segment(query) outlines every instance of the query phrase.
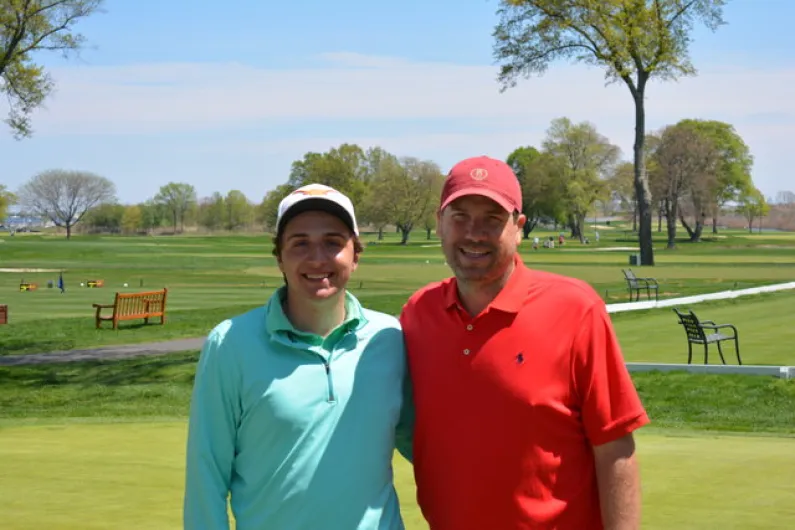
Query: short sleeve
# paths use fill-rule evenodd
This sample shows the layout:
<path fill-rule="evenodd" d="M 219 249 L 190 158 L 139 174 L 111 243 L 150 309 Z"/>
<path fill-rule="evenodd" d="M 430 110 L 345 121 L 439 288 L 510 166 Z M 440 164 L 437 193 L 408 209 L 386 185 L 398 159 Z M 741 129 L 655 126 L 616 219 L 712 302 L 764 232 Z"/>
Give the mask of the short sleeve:
<path fill-rule="evenodd" d="M 600 301 L 592 305 L 581 321 L 573 345 L 572 373 L 576 394 L 579 400 L 586 435 L 593 445 L 601 445 L 620 438 L 649 423 L 649 419 L 625 364 L 613 326 L 604 304 Z"/>

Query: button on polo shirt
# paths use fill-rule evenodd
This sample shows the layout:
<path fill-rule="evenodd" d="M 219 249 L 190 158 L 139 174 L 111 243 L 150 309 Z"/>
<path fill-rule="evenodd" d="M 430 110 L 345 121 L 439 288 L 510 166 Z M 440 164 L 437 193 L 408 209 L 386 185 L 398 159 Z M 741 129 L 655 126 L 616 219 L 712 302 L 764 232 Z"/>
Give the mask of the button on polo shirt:
<path fill-rule="evenodd" d="M 591 445 L 597 445 L 619 437 L 648 422 L 624 364 L 602 299 L 583 281 L 526 268 L 517 255 L 514 270 L 505 287 L 486 309 L 474 318 L 461 307 L 455 278 L 427 286 L 409 299 L 401 316 L 413 386 L 415 407 L 414 464 L 418 503 L 433 530 L 482 530 L 486 528 L 581 530 L 599 530 L 601 526 Z"/>

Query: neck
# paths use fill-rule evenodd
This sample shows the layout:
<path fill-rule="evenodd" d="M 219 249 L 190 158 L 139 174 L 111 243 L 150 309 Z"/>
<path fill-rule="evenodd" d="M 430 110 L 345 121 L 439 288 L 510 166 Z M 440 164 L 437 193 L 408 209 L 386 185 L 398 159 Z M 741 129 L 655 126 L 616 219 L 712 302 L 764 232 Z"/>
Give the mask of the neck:
<path fill-rule="evenodd" d="M 515 264 L 512 260 L 502 275 L 495 279 L 476 281 L 457 281 L 459 296 L 463 306 L 470 315 L 474 317 L 478 315 L 496 298 L 507 283 L 508 280 L 515 269 Z"/>
<path fill-rule="evenodd" d="M 287 296 L 283 303 L 285 314 L 295 328 L 300 331 L 315 334 L 325 338 L 333 330 L 344 322 L 346 314 L 344 291 L 330 299 L 322 301 L 311 301 L 299 296 L 292 295 L 288 287 Z"/>

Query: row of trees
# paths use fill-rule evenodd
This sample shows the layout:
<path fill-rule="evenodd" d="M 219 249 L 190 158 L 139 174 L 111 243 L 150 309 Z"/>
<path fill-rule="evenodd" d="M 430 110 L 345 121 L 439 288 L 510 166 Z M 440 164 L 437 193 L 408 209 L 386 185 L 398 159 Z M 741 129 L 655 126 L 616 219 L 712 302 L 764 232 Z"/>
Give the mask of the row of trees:
<path fill-rule="evenodd" d="M 266 195 L 261 206 L 262 219 L 268 227 L 274 226 L 279 202 L 295 189 L 309 183 L 321 183 L 334 187 L 347 194 L 357 206 L 357 215 L 361 223 L 371 225 L 378 230 L 380 239 L 386 226 L 392 225 L 401 233 L 403 243 L 407 242 L 412 230 L 421 227 L 429 233 L 435 228 L 435 212 L 444 179 L 441 169 L 435 162 L 409 157 L 400 158 L 379 147 L 365 149 L 353 144 L 343 144 L 324 153 L 309 152 L 300 160 L 294 162 L 287 182 L 277 187 Z"/>
<path fill-rule="evenodd" d="M 379 147 L 365 149 L 355 144 L 343 144 L 324 153 L 310 152 L 294 162 L 286 182 L 267 193 L 260 203 L 254 203 L 238 190 L 199 199 L 192 184 L 173 182 L 161 187 L 152 198 L 138 205 L 126 206 L 118 204 L 114 184 L 106 178 L 84 172 L 50 171 L 35 176 L 14 195 L 0 188 L 0 215 L 4 204 L 16 199 L 27 210 L 64 227 L 69 238 L 75 225 L 81 222 L 86 230 L 134 233 L 169 226 L 177 233 L 188 225 L 213 230 L 238 230 L 250 227 L 274 228 L 279 201 L 296 188 L 314 181 L 330 185 L 349 195 L 357 206 L 359 221 L 378 230 L 380 238 L 388 225 L 401 232 L 404 244 L 413 230 L 420 228 L 430 233 L 435 227 L 435 214 L 444 178 L 441 168 L 432 161 L 394 155 Z M 684 226 L 691 241 L 699 241 L 706 226 L 717 232 L 717 217 L 729 204 L 747 218 L 749 227 L 770 208 L 761 192 L 754 186 L 751 174 L 753 159 L 748 147 L 732 126 L 723 122 L 687 119 L 647 135 L 644 165 L 647 169 L 650 194 L 660 232 L 665 218 L 669 247 L 675 246 L 678 225 Z M 567 118 L 554 119 L 539 147 L 519 147 L 506 158 L 520 180 L 526 217 L 525 238 L 539 223 L 568 227 L 572 237 L 583 239 L 586 217 L 597 209 L 607 216 L 619 211 L 630 213 L 636 225 L 640 211 L 634 191 L 634 163 L 622 161 L 621 150 L 588 122 L 574 123 Z M 795 203 L 795 193 L 782 191 L 777 199 Z"/>

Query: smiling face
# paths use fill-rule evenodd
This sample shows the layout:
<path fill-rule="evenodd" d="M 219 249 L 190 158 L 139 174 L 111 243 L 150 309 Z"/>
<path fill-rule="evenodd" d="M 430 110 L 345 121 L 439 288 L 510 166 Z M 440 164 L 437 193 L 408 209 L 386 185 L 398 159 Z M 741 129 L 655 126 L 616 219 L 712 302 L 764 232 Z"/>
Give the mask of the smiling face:
<path fill-rule="evenodd" d="M 311 300 L 321 301 L 335 298 L 342 293 L 351 275 L 358 265 L 358 253 L 355 252 L 353 234 L 343 221 L 334 215 L 321 211 L 307 211 L 292 218 L 283 229 L 280 240 L 280 251 L 277 259 L 279 267 L 285 277 L 291 294 Z"/>
<path fill-rule="evenodd" d="M 440 213 L 437 232 L 442 241 L 442 247 L 447 261 L 459 281 L 465 283 L 490 283 L 499 281 L 506 276 L 513 262 L 513 258 L 521 239 L 522 227 L 526 220 L 524 215 L 515 216 L 490 199 L 477 195 L 467 195 L 455 200 Z"/>

